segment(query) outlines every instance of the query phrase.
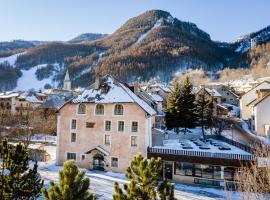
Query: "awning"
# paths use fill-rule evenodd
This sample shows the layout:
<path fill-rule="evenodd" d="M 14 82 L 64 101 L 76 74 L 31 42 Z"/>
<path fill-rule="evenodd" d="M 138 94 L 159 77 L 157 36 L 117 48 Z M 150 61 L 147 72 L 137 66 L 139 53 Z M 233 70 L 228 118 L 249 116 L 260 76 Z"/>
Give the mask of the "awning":
<path fill-rule="evenodd" d="M 103 147 L 97 146 L 93 148 L 86 152 L 85 154 L 90 154 L 93 150 L 97 150 L 105 156 L 108 156 L 109 154 L 109 152 L 102 148 Z"/>

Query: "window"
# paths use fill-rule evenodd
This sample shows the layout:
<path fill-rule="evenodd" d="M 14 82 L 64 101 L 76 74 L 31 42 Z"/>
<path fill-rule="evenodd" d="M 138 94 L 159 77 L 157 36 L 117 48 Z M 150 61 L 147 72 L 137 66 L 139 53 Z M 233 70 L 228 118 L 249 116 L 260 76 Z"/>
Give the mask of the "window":
<path fill-rule="evenodd" d="M 85 155 L 83 153 L 81 156 L 81 161 L 84 161 L 85 159 Z"/>
<path fill-rule="evenodd" d="M 229 181 L 233 181 L 235 177 L 235 169 L 230 167 L 225 167 L 224 170 L 224 179 Z"/>
<path fill-rule="evenodd" d="M 209 165 L 201 165 L 202 167 L 202 177 L 204 178 L 213 179 L 213 167 Z"/>
<path fill-rule="evenodd" d="M 123 132 L 124 130 L 124 121 L 118 121 L 118 130 L 119 132 Z"/>
<path fill-rule="evenodd" d="M 104 115 L 104 105 L 100 104 L 99 103 L 96 107 L 95 112 L 96 115 Z"/>
<path fill-rule="evenodd" d="M 184 163 L 176 162 L 176 165 L 175 174 L 187 176 L 192 176 L 193 174 L 193 164 L 191 163 Z"/>
<path fill-rule="evenodd" d="M 131 136 L 131 147 L 137 147 L 138 143 L 137 145 L 137 136 Z"/>
<path fill-rule="evenodd" d="M 111 131 L 111 121 L 105 121 L 105 131 Z"/>
<path fill-rule="evenodd" d="M 69 153 L 68 151 L 67 156 L 67 160 L 76 160 L 76 153 Z"/>
<path fill-rule="evenodd" d="M 76 129 L 77 121 L 76 119 L 72 119 L 71 124 L 71 129 Z"/>
<path fill-rule="evenodd" d="M 117 104 L 116 106 L 115 104 L 114 114 L 117 115 L 123 115 L 123 106 L 119 104 Z"/>
<path fill-rule="evenodd" d="M 131 130 L 133 132 L 138 132 L 138 122 L 133 121 L 132 123 Z"/>
<path fill-rule="evenodd" d="M 110 135 L 105 135 L 105 145 L 110 145 Z"/>
<path fill-rule="evenodd" d="M 76 133 L 71 133 L 71 141 L 72 143 L 76 142 Z"/>
<path fill-rule="evenodd" d="M 201 165 L 199 164 L 194 164 L 194 171 L 195 169 L 194 173 L 195 171 L 195 176 L 198 177 L 202 177 L 202 172 Z"/>
<path fill-rule="evenodd" d="M 118 167 L 118 158 L 114 157 L 112 157 L 111 160 L 111 167 Z"/>
<path fill-rule="evenodd" d="M 214 178 L 215 179 L 221 179 L 221 167 L 219 166 L 215 166 L 214 165 L 213 170 L 214 176 L 213 174 Z"/>
<path fill-rule="evenodd" d="M 80 114 L 86 114 L 86 105 L 84 104 L 79 104 L 78 107 L 77 113 Z"/>

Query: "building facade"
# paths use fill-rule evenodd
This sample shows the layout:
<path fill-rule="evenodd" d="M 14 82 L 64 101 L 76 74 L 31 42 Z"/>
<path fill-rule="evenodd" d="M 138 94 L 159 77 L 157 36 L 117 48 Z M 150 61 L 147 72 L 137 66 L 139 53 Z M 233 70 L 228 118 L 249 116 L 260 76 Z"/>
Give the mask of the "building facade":
<path fill-rule="evenodd" d="M 151 145 L 151 138 L 152 128 L 155 121 L 155 110 L 132 92 L 126 84 L 110 76 L 105 76 L 92 85 L 90 89 L 85 90 L 82 94 L 63 106 L 59 111 L 57 123 L 57 164 L 62 165 L 66 160 L 73 159 L 80 166 L 89 169 L 98 169 L 116 172 L 124 172 L 129 165 L 131 160 L 137 153 L 141 153 L 143 156 L 147 156 L 147 147 Z"/>

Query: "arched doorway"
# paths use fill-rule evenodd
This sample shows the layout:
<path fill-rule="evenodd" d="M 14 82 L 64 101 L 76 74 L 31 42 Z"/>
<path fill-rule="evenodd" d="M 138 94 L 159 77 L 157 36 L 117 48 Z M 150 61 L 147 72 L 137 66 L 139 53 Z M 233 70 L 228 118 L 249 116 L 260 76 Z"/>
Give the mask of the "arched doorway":
<path fill-rule="evenodd" d="M 94 155 L 93 158 L 93 170 L 100 170 L 104 171 L 104 156 L 99 153 L 98 153 Z"/>

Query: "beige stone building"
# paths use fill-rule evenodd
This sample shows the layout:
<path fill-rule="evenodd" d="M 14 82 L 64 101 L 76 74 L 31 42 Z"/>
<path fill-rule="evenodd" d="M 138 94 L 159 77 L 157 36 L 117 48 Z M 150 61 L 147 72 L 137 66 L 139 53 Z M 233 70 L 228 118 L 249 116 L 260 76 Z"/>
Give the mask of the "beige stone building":
<path fill-rule="evenodd" d="M 155 117 L 156 111 L 131 91 L 128 85 L 108 75 L 102 78 L 97 78 L 95 83 L 86 90 L 80 95 L 64 105 L 59 111 L 57 122 L 57 164 L 61 166 L 65 160 L 74 159 L 79 166 L 89 169 L 98 169 L 116 172 L 124 172 L 135 154 L 140 153 L 144 156 L 147 156 L 147 147 L 151 146 L 152 136 L 152 128 L 155 121 Z"/>

